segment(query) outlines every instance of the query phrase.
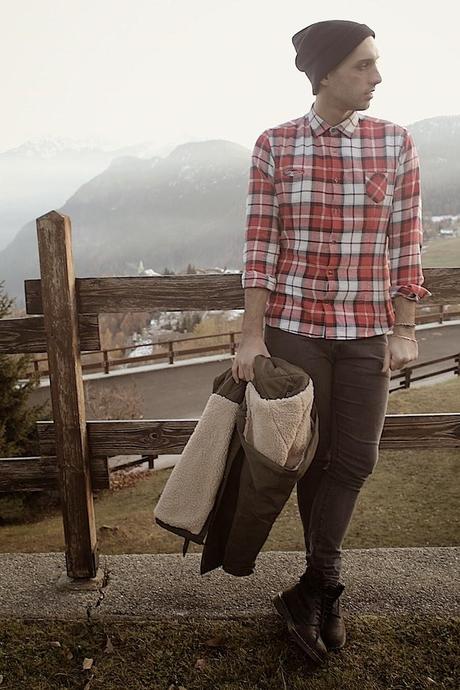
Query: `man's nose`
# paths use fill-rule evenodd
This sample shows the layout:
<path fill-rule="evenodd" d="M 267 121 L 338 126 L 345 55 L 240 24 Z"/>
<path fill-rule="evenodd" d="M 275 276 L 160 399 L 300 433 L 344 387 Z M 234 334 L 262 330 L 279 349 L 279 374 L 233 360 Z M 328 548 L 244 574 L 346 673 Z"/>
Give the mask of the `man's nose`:
<path fill-rule="evenodd" d="M 377 68 L 375 68 L 374 73 L 374 80 L 373 78 L 374 85 L 376 85 L 382 82 L 382 78 L 380 73 Z"/>

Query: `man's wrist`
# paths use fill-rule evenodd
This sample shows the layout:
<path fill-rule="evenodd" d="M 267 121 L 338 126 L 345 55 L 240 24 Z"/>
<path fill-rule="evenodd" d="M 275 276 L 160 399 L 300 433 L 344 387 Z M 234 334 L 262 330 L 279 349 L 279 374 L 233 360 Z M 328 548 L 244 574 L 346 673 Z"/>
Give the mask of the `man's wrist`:
<path fill-rule="evenodd" d="M 404 336 L 406 337 L 415 338 L 416 333 L 415 328 L 415 326 L 405 326 L 393 324 L 392 332 L 396 335 Z"/>
<path fill-rule="evenodd" d="M 393 326 L 393 329 L 404 334 L 406 332 L 415 332 L 415 323 L 404 322 L 398 322 L 396 321 Z"/>
<path fill-rule="evenodd" d="M 241 335 L 241 339 L 259 339 L 257 338 L 264 339 L 264 334 L 262 329 L 262 331 L 258 330 L 242 330 Z"/>

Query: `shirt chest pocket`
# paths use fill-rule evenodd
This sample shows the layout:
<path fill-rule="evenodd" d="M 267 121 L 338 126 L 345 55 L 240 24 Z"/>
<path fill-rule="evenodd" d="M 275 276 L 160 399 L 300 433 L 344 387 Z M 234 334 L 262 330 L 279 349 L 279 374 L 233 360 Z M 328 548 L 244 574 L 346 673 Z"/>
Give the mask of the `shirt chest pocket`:
<path fill-rule="evenodd" d="M 388 191 L 389 183 L 387 171 L 366 171 L 364 174 L 364 185 L 365 197 L 367 201 L 370 201 L 376 204 L 383 204 L 388 198 Z"/>
<path fill-rule="evenodd" d="M 275 174 L 275 188 L 280 204 L 308 204 L 312 202 L 315 196 L 321 189 L 321 181 L 316 179 L 312 165 L 291 165 L 289 166 L 282 166 L 278 168 Z"/>

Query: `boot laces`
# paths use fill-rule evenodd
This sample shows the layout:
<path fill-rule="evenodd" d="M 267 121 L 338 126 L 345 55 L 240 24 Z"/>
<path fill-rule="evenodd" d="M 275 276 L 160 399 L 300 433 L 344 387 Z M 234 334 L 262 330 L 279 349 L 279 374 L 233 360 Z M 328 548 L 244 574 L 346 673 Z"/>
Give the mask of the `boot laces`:
<path fill-rule="evenodd" d="M 340 583 L 336 584 L 338 585 L 325 587 L 323 591 L 323 609 L 322 613 L 324 618 L 328 617 L 332 613 L 339 614 L 339 599 L 344 589 L 344 585 Z"/>

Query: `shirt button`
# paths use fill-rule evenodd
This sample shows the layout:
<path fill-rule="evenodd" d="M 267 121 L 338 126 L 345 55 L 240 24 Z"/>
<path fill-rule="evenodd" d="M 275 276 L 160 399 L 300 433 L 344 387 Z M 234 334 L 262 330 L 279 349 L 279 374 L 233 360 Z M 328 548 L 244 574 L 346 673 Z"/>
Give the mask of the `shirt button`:
<path fill-rule="evenodd" d="M 337 134 L 338 130 L 335 127 L 331 127 L 330 129 L 330 133 L 333 135 Z"/>
<path fill-rule="evenodd" d="M 329 275 L 333 275 L 333 270 L 328 270 L 327 273 Z"/>

